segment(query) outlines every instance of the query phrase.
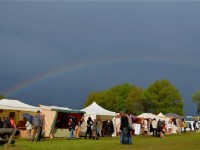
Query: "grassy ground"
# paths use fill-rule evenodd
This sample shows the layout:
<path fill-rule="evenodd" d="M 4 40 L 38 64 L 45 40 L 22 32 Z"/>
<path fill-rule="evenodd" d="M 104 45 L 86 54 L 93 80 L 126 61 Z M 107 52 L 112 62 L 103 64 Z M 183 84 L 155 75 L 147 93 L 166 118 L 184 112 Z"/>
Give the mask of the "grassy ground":
<path fill-rule="evenodd" d="M 133 144 L 131 145 L 123 145 L 119 144 L 119 138 L 115 137 L 116 138 L 103 138 L 99 140 L 84 139 L 72 140 L 67 140 L 66 138 L 60 139 L 44 139 L 43 141 L 39 142 L 31 142 L 24 139 L 17 139 L 15 145 L 9 147 L 1 146 L 0 149 L 17 150 L 36 150 L 34 149 L 41 150 L 68 150 L 66 149 L 75 150 L 130 150 L 134 149 L 137 150 L 180 150 L 189 150 L 187 149 L 196 150 L 200 150 L 200 133 L 189 132 L 184 134 L 178 135 L 167 135 L 163 138 L 159 138 L 139 136 L 135 136 L 132 138 Z"/>

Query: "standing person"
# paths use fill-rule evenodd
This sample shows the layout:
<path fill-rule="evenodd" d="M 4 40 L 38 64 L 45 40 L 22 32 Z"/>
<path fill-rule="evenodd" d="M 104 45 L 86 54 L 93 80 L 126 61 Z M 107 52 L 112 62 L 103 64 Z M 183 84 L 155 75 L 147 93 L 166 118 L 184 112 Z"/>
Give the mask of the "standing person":
<path fill-rule="evenodd" d="M 10 128 L 10 121 L 7 115 L 5 115 L 3 119 L 3 128 Z M 5 139 L 8 139 L 9 137 L 10 136 L 6 134 L 5 137 Z"/>
<path fill-rule="evenodd" d="M 10 128 L 10 121 L 7 115 L 5 115 L 3 121 L 3 128 Z"/>
<path fill-rule="evenodd" d="M 143 127 L 144 125 L 144 135 L 147 135 L 148 133 L 148 123 L 146 119 L 145 118 L 143 123 L 144 123 Z"/>
<path fill-rule="evenodd" d="M 84 115 L 83 115 L 80 120 L 77 124 L 77 128 L 78 127 L 75 135 L 78 140 L 80 138 L 79 135 L 82 123 L 84 120 Z"/>
<path fill-rule="evenodd" d="M 103 121 L 102 126 L 101 133 L 101 137 L 107 136 L 106 135 L 106 125 L 107 121 Z"/>
<path fill-rule="evenodd" d="M 165 121 L 162 121 L 162 129 L 160 137 L 164 137 L 165 133 Z"/>
<path fill-rule="evenodd" d="M 27 132 L 27 136 L 28 140 L 31 140 L 31 136 L 32 124 L 27 120 L 25 125 Z"/>
<path fill-rule="evenodd" d="M 130 139 L 130 132 L 128 119 L 127 115 L 123 114 L 125 113 L 121 111 L 120 113 L 121 117 L 121 121 L 120 128 L 121 132 L 120 137 L 120 143 L 123 144 L 128 144 L 133 143 L 129 141 Z"/>
<path fill-rule="evenodd" d="M 153 131 L 152 124 L 152 119 L 149 119 L 148 126 L 149 130 L 149 134 L 150 136 Z"/>
<path fill-rule="evenodd" d="M 130 114 L 128 116 L 127 114 L 129 126 L 130 133 L 129 137 L 129 141 L 130 143 L 128 144 L 132 144 L 132 120 Z"/>
<path fill-rule="evenodd" d="M 16 125 L 13 118 L 14 117 L 10 117 L 10 128 L 16 128 Z"/>
<path fill-rule="evenodd" d="M 68 124 L 70 133 L 68 139 L 74 139 L 74 132 L 76 125 L 76 124 L 73 118 L 71 117 L 70 116 Z"/>
<path fill-rule="evenodd" d="M 91 127 L 93 123 L 92 119 L 90 118 L 92 117 L 88 117 L 87 124 L 87 128 L 85 136 L 86 139 L 88 134 L 89 134 L 89 139 L 91 139 L 92 132 Z"/>
<path fill-rule="evenodd" d="M 97 132 L 97 120 L 95 118 L 93 121 L 92 129 L 91 127 L 92 131 L 92 136 L 93 140 L 96 139 L 98 139 Z"/>
<path fill-rule="evenodd" d="M 101 130 L 100 132 L 101 128 L 101 122 L 98 118 L 97 125 L 97 129 L 96 133 L 97 131 L 97 136 L 100 137 Z"/>
<path fill-rule="evenodd" d="M 157 132 L 159 138 L 161 136 L 162 128 L 162 123 L 160 119 L 159 119 L 157 123 Z"/>
<path fill-rule="evenodd" d="M 110 120 L 107 120 L 106 127 L 106 133 L 107 137 L 111 137 L 112 135 L 111 122 Z"/>
<path fill-rule="evenodd" d="M 76 139 L 77 139 L 81 138 L 79 137 L 80 129 L 80 125 L 81 127 L 80 120 L 75 127 L 75 134 L 74 134 Z"/>
<path fill-rule="evenodd" d="M 184 133 L 186 133 L 187 124 L 185 120 L 183 121 Z"/>
<path fill-rule="evenodd" d="M 37 139 L 37 141 L 41 141 L 42 137 L 42 127 L 41 125 L 41 129 Z M 40 113 L 41 119 L 43 118 L 42 117 Z M 43 122 L 44 121 L 42 121 L 42 122 Z"/>
<path fill-rule="evenodd" d="M 151 125 L 152 123 L 153 133 L 153 137 L 157 137 L 158 136 L 157 133 L 157 122 L 155 118 L 153 119 Z"/>
<path fill-rule="evenodd" d="M 181 129 L 182 131 L 181 127 L 182 129 L 182 122 L 180 118 L 178 118 L 176 119 L 177 129 L 177 133 L 180 134 L 181 134 Z"/>
<path fill-rule="evenodd" d="M 35 136 L 36 138 L 36 140 L 39 141 L 38 138 L 38 137 L 40 134 L 42 127 L 42 118 L 40 114 L 40 112 L 38 109 L 37 113 L 33 118 L 33 122 L 34 130 L 31 140 L 33 143 Z"/>

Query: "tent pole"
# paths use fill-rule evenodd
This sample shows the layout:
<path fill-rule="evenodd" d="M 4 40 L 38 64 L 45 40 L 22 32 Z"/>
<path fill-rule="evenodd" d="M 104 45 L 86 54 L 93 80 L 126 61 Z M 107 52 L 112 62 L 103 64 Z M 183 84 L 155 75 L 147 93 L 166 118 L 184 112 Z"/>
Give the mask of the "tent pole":
<path fill-rule="evenodd" d="M 16 124 L 18 124 L 19 120 L 19 109 L 18 112 L 18 121 L 16 121 Z"/>

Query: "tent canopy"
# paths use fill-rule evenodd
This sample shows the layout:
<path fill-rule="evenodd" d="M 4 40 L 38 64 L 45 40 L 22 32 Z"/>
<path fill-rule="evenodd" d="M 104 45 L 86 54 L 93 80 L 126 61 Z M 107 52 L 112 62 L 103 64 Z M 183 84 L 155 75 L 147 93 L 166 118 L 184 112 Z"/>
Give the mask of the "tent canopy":
<path fill-rule="evenodd" d="M 116 113 L 105 109 L 100 106 L 95 102 L 92 103 L 92 104 L 81 110 L 81 111 L 85 111 L 87 113 L 84 116 L 84 120 L 85 120 L 82 124 L 80 133 L 83 137 L 84 136 L 87 129 L 86 127 L 87 125 L 87 121 L 88 117 L 91 117 L 93 119 L 98 119 L 102 122 L 101 123 L 100 131 L 103 123 L 103 121 L 112 120 L 114 125 L 114 128 L 116 128 L 116 123 L 115 118 L 117 114 Z M 115 130 L 114 135 L 116 135 L 116 131 Z"/>
<path fill-rule="evenodd" d="M 21 111 L 25 111 L 38 112 L 36 111 L 40 108 L 33 106 L 29 105 L 19 101 L 20 100 L 1 99 L 3 100 L 0 100 L 0 109 L 7 110 L 14 110 Z"/>
<path fill-rule="evenodd" d="M 174 113 L 167 113 L 169 114 L 165 114 L 165 116 L 170 117 L 178 118 L 183 117 L 179 115 Z"/>
<path fill-rule="evenodd" d="M 160 112 L 157 116 L 161 118 L 164 118 L 167 117 Z"/>
<path fill-rule="evenodd" d="M 136 117 L 147 119 L 154 119 L 154 117 L 157 121 L 159 118 L 159 117 L 151 113 L 143 113 L 139 115 Z"/>
<path fill-rule="evenodd" d="M 100 106 L 95 102 L 92 103 L 92 104 L 85 108 L 80 111 L 84 111 L 89 114 L 93 114 L 92 113 L 96 115 L 100 115 L 111 116 L 115 117 L 116 115 L 116 113 L 105 109 Z"/>
<path fill-rule="evenodd" d="M 68 129 L 65 127 L 60 128 L 62 129 L 58 129 L 58 128 L 55 130 L 56 123 L 59 119 L 62 120 L 66 119 L 65 122 L 61 122 L 64 123 L 66 126 L 67 124 L 67 118 L 64 117 L 71 116 L 78 116 L 79 120 L 85 112 L 83 111 L 78 110 L 70 109 L 66 107 L 51 106 L 39 105 L 42 111 L 43 119 L 44 119 L 43 128 L 45 132 L 45 137 L 53 136 L 54 137 L 63 137 L 68 135 Z M 61 133 L 56 133 L 59 132 Z M 62 118 L 59 118 L 60 117 Z"/>
<path fill-rule="evenodd" d="M 63 107 L 53 106 L 49 106 L 41 105 L 39 106 L 43 109 L 55 111 L 61 112 L 72 113 L 86 113 L 83 111 L 78 110 L 67 108 L 69 107 Z"/>

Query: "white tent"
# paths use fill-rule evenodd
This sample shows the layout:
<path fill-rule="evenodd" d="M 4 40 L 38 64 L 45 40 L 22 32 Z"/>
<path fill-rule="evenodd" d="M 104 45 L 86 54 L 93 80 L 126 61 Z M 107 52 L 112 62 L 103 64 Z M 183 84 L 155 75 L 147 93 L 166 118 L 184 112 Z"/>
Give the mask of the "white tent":
<path fill-rule="evenodd" d="M 159 118 L 159 117 L 151 113 L 143 113 L 139 115 L 136 117 L 147 119 L 154 119 L 154 117 L 157 121 Z"/>
<path fill-rule="evenodd" d="M 86 124 L 88 117 L 91 117 L 93 119 L 98 119 L 103 123 L 102 121 L 111 120 L 112 120 L 114 125 L 114 130 L 116 127 L 116 123 L 115 116 L 116 118 L 116 113 L 105 109 L 100 106 L 95 102 L 92 103 L 92 104 L 85 108 L 80 111 L 84 111 L 87 113 L 83 116 L 85 116 L 84 119 L 85 121 L 83 123 L 81 127 L 81 131 L 83 135 L 86 131 Z M 116 134 L 116 130 L 114 134 L 115 136 Z"/>
<path fill-rule="evenodd" d="M 5 110 L 14 110 L 21 111 L 25 111 L 38 112 L 36 111 L 40 108 L 33 106 L 29 105 L 19 101 L 20 100 L 1 99 L 3 100 L 0 100 L 0 109 Z"/>
<path fill-rule="evenodd" d="M 167 117 L 160 112 L 157 116 L 161 118 L 164 118 Z"/>
<path fill-rule="evenodd" d="M 97 102 L 93 102 L 92 104 L 85 108 L 80 111 L 85 111 L 87 115 L 88 114 L 94 115 L 99 117 L 99 119 L 104 120 L 112 119 L 112 118 L 116 116 L 116 113 L 105 109 L 100 106 L 97 104 L 95 103 Z"/>
<path fill-rule="evenodd" d="M 18 125 L 19 130 L 20 129 L 25 129 L 21 123 L 23 121 L 23 117 L 22 114 L 27 113 L 33 115 L 35 115 L 37 111 L 40 108 L 26 104 L 18 100 L 3 99 L 1 100 L 0 101 L 0 116 L 2 119 L 5 115 L 13 117 L 15 124 Z"/>
<path fill-rule="evenodd" d="M 157 116 L 162 120 L 166 122 L 167 124 L 169 121 L 170 119 L 171 118 L 164 115 L 160 112 Z"/>

